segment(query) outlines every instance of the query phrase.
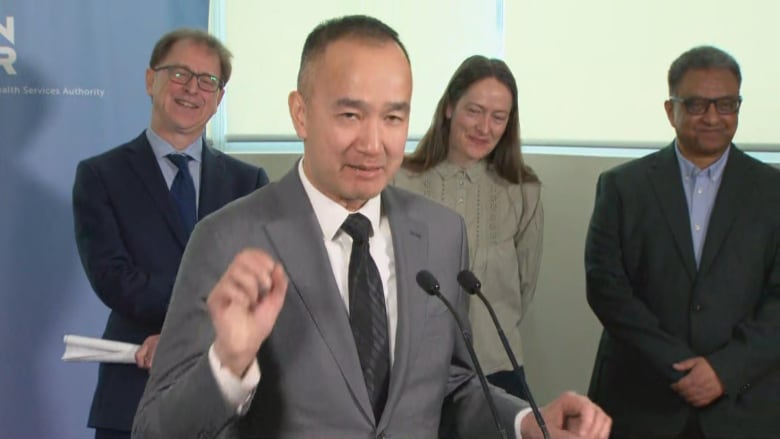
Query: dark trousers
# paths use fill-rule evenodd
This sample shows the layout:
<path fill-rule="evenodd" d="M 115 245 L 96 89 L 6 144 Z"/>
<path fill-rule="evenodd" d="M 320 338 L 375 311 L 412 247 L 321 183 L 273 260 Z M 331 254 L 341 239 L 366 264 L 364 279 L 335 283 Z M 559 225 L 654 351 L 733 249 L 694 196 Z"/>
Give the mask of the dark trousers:
<path fill-rule="evenodd" d="M 96 428 L 95 431 L 95 439 L 131 439 L 131 432 L 126 431 L 114 430 L 110 429 Z"/>
<path fill-rule="evenodd" d="M 696 414 L 692 414 L 689 418 L 684 428 L 683 432 L 677 435 L 670 438 L 657 438 L 660 439 L 707 439 L 704 435 L 702 431 Z M 615 435 L 611 435 L 609 439 L 635 439 L 633 438 Z"/>
<path fill-rule="evenodd" d="M 493 385 L 501 388 L 512 395 L 525 400 L 526 399 L 526 395 L 524 391 L 519 376 L 512 371 L 500 371 L 487 375 L 486 377 L 489 383 Z M 519 372 L 525 380 L 524 368 L 520 365 Z"/>

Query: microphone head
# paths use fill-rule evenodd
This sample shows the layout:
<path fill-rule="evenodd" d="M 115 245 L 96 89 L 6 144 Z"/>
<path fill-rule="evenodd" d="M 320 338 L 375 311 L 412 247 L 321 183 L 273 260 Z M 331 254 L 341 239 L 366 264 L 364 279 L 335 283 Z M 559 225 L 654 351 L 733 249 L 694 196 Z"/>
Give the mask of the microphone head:
<path fill-rule="evenodd" d="M 419 286 L 427 293 L 431 295 L 439 295 L 440 286 L 438 281 L 433 274 L 426 270 L 420 270 L 416 276 L 416 280 Z"/>
<path fill-rule="evenodd" d="M 458 282 L 464 290 L 473 295 L 481 290 L 481 284 L 477 277 L 469 270 L 465 269 L 460 272 L 457 277 Z"/>

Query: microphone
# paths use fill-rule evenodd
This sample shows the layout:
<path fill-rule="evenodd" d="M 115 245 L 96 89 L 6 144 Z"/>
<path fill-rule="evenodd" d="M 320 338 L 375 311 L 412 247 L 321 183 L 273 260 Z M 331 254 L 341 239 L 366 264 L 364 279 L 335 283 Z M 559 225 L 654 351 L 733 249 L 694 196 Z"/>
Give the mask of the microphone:
<path fill-rule="evenodd" d="M 487 381 L 479 363 L 473 348 L 471 334 L 465 330 L 464 326 L 458 314 L 447 299 L 440 293 L 440 286 L 438 281 L 433 274 L 426 270 L 422 270 L 417 273 L 416 278 L 417 283 L 424 291 L 430 295 L 438 297 L 446 306 L 454 318 L 464 340 L 470 357 L 472 361 L 490 410 L 495 422 L 498 433 L 502 439 L 508 439 L 507 434 L 499 418 L 495 403 L 489 390 Z"/>
<path fill-rule="evenodd" d="M 479 297 L 486 307 L 497 330 L 500 339 L 513 367 L 515 373 L 519 379 L 522 389 L 526 396 L 534 416 L 543 434 L 544 439 L 550 439 L 549 432 L 538 406 L 534 400 L 525 378 L 524 374 L 521 373 L 519 365 L 502 328 L 492 307 L 481 291 L 481 283 L 471 271 L 467 270 L 462 270 L 457 277 L 458 282 L 464 290 L 470 294 Z"/>

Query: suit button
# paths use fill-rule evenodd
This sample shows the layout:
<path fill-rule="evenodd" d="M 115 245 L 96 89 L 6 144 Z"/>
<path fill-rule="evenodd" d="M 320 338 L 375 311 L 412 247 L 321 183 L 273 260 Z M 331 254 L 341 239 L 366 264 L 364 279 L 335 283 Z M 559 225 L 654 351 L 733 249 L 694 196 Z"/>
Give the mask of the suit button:
<path fill-rule="evenodd" d="M 697 311 L 701 311 L 703 307 L 701 304 L 698 303 L 694 305 L 693 310 L 699 312 Z"/>
<path fill-rule="evenodd" d="M 376 437 L 378 439 L 387 439 L 387 437 L 384 432 L 380 432 Z"/>

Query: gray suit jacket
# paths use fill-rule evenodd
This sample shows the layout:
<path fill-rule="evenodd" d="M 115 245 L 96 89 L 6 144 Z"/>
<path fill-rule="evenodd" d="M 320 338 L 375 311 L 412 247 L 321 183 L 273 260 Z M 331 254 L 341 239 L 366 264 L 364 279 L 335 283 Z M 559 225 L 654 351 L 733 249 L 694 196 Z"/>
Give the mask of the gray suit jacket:
<path fill-rule="evenodd" d="M 443 292 L 465 318 L 467 299 L 456 283 L 457 272 L 467 265 L 467 241 L 462 219 L 455 213 L 421 197 L 393 187 L 382 192 L 382 208 L 391 226 L 395 256 L 398 297 L 397 343 L 387 404 L 381 419 L 374 420 L 345 308 L 334 279 L 315 215 L 295 168 L 280 181 L 235 202 L 198 223 L 185 252 L 150 378 L 135 420 L 133 438 L 210 438 L 436 438 L 441 426 L 448 436 L 487 438 L 496 432 L 463 343 L 452 318 L 440 300 L 426 295 L 415 283 L 416 271 L 427 268 L 439 278 Z M 215 336 L 205 304 L 206 298 L 237 252 L 246 247 L 262 248 L 283 264 L 290 280 L 285 302 L 273 331 L 257 354 L 262 377 L 248 412 L 241 417 L 222 399 L 208 362 L 207 351 Z M 493 389 L 506 430 L 511 431 L 515 415 L 526 403 Z"/>

